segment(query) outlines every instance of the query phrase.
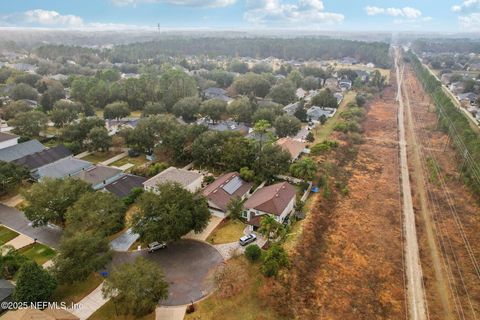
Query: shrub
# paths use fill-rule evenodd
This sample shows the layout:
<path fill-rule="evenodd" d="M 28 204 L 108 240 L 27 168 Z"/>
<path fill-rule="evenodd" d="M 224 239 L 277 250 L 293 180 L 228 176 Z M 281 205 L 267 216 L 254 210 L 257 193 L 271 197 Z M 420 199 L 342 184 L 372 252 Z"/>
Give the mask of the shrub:
<path fill-rule="evenodd" d="M 154 176 L 161 172 L 169 167 L 169 165 L 163 162 L 158 162 L 149 166 L 147 172 L 149 177 L 150 176 Z"/>
<path fill-rule="evenodd" d="M 261 267 L 261 270 L 264 275 L 268 277 L 276 276 L 281 269 L 288 266 L 290 262 L 289 261 L 288 256 L 285 250 L 281 246 L 277 245 L 273 245 L 273 246 L 269 248 L 266 252 L 264 256 L 263 263 Z"/>
<path fill-rule="evenodd" d="M 260 259 L 262 252 L 258 245 L 254 244 L 247 246 L 245 251 L 245 255 L 249 261 L 254 262 Z"/>
<path fill-rule="evenodd" d="M 130 194 L 127 197 L 123 198 L 123 201 L 126 206 L 133 204 L 139 196 L 143 193 L 143 189 L 139 187 L 132 189 Z"/>

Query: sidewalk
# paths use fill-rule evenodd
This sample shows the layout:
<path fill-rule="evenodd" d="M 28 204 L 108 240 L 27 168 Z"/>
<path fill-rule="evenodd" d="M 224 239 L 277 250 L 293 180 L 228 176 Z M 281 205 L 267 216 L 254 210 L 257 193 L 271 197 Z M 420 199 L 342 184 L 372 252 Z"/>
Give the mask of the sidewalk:
<path fill-rule="evenodd" d="M 128 251 L 128 250 L 135 242 L 139 237 L 139 235 L 137 234 L 132 233 L 132 229 L 128 229 L 116 238 L 111 241 L 110 244 L 111 248 L 115 251 Z"/>
<path fill-rule="evenodd" d="M 86 151 L 84 152 L 83 152 L 74 156 L 75 158 L 80 159 L 89 155 L 90 154 L 92 153 L 90 151 Z"/>
<path fill-rule="evenodd" d="M 212 215 L 210 219 L 209 223 L 205 229 L 200 233 L 196 234 L 195 232 L 191 231 L 186 235 L 185 234 L 184 238 L 189 239 L 197 240 L 201 241 L 205 241 L 212 232 L 223 220 L 223 219 Z"/>
<path fill-rule="evenodd" d="M 5 205 L 11 207 L 15 207 L 19 204 L 24 201 L 24 198 L 20 195 L 16 195 L 1 202 Z"/>
<path fill-rule="evenodd" d="M 87 320 L 91 315 L 105 304 L 110 299 L 105 299 L 103 298 L 101 290 L 103 286 L 103 283 L 88 295 L 82 299 L 79 303 L 82 306 L 78 309 L 69 309 L 68 311 L 80 318 L 80 320 Z"/>
<path fill-rule="evenodd" d="M 129 155 L 127 151 L 125 151 L 111 158 L 99 163 L 101 165 L 107 166 Z"/>
<path fill-rule="evenodd" d="M 25 235 L 20 233 L 19 235 L 10 241 L 5 244 L 13 247 L 17 250 L 34 243 L 34 240 L 31 238 Z"/>
<path fill-rule="evenodd" d="M 163 306 L 161 307 L 156 308 L 156 315 L 155 319 L 158 320 L 183 320 L 185 315 L 186 310 L 186 306 L 168 307 Z"/>

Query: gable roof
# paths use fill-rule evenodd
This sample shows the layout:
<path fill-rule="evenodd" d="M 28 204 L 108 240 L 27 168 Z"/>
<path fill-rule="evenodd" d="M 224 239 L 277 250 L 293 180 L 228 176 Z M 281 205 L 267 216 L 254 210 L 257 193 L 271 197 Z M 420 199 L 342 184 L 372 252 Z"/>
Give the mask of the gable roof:
<path fill-rule="evenodd" d="M 235 197 L 242 198 L 251 188 L 253 184 L 245 182 L 240 176 L 238 172 L 230 172 L 218 178 L 212 183 L 205 188 L 202 193 L 207 199 L 207 200 L 217 208 L 225 212 L 227 211 L 227 206 L 231 199 Z"/>
<path fill-rule="evenodd" d="M 280 139 L 275 143 L 278 145 L 284 150 L 289 152 L 292 158 L 292 159 L 296 159 L 302 152 L 305 148 L 306 144 L 302 142 L 288 137 L 285 137 Z"/>
<path fill-rule="evenodd" d="M 105 186 L 105 189 L 110 192 L 121 198 L 128 197 L 131 193 L 132 189 L 137 188 L 142 188 L 142 184 L 148 179 L 137 175 L 126 174 L 119 179 Z"/>
<path fill-rule="evenodd" d="M 96 165 L 91 167 L 84 170 L 78 172 L 75 176 L 76 177 L 94 186 L 99 184 L 106 180 L 107 180 L 123 172 L 122 170 L 111 167 L 100 165 Z"/>
<path fill-rule="evenodd" d="M 296 191 L 294 186 L 287 182 L 282 182 L 261 188 L 256 190 L 254 194 L 245 202 L 244 207 L 247 209 L 253 209 L 275 215 L 281 215 L 292 199 L 294 199 L 296 195 Z"/>
<path fill-rule="evenodd" d="M 18 136 L 13 134 L 2 132 L 0 132 L 0 142 L 2 142 L 15 139 L 19 138 Z"/>
<path fill-rule="evenodd" d="M 67 157 L 71 156 L 72 152 L 63 145 L 59 145 L 52 148 L 43 150 L 30 155 L 28 155 L 14 161 L 16 164 L 25 166 L 31 170 L 36 169 L 48 164 Z"/>
<path fill-rule="evenodd" d="M 182 169 L 180 169 L 173 167 L 169 167 L 169 168 L 161 172 L 155 176 L 149 179 L 142 184 L 146 187 L 155 187 L 159 184 L 169 182 L 176 182 L 181 184 L 182 186 L 187 187 L 195 181 L 203 176 L 199 173 Z"/>
<path fill-rule="evenodd" d="M 6 148 L 0 149 L 0 161 L 10 162 L 31 154 L 44 150 L 46 147 L 37 140 L 30 140 L 25 142 L 14 145 Z"/>
<path fill-rule="evenodd" d="M 33 175 L 34 177 L 38 179 L 46 177 L 55 178 L 62 178 L 73 175 L 89 167 L 93 166 L 93 164 L 87 161 L 79 159 L 73 158 L 65 158 L 53 163 L 44 166 L 38 169 Z"/>

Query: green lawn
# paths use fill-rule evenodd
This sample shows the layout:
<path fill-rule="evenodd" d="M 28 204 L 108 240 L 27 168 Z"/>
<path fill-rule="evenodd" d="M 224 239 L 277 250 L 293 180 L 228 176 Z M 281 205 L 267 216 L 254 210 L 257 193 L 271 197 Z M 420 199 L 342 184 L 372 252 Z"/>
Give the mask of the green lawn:
<path fill-rule="evenodd" d="M 128 163 L 130 163 L 134 165 L 136 167 L 144 164 L 148 162 L 148 160 L 146 159 L 144 154 L 142 154 L 137 157 L 130 157 L 128 156 L 121 159 L 111 164 L 111 166 L 120 167 Z"/>
<path fill-rule="evenodd" d="M 30 245 L 29 245 L 18 250 L 21 254 L 37 262 L 37 264 L 42 265 L 46 262 L 51 259 L 55 256 L 55 251 L 49 247 L 39 243 L 35 243 Z"/>
<path fill-rule="evenodd" d="M 130 315 L 124 316 L 126 315 L 121 315 L 117 316 L 114 303 L 111 301 L 109 301 L 88 318 L 88 320 L 103 320 L 107 319 L 126 320 L 154 320 L 155 318 L 155 311 L 143 317 L 138 318 Z"/>
<path fill-rule="evenodd" d="M 90 293 L 102 283 L 103 279 L 98 273 L 92 273 L 86 280 L 74 282 L 73 284 L 65 284 L 59 285 L 56 289 L 52 298 L 52 301 L 61 302 L 65 302 L 68 304 L 73 303 L 77 303 Z"/>
<path fill-rule="evenodd" d="M 323 125 L 318 124 L 313 130 L 315 138 L 313 145 L 325 141 L 330 135 L 333 131 L 334 128 L 337 123 L 341 113 L 345 110 L 348 103 L 355 101 L 356 93 L 355 91 L 349 91 L 345 96 L 338 109 L 334 116 L 326 121 L 327 122 Z"/>
<path fill-rule="evenodd" d="M 111 158 L 121 153 L 119 152 L 110 151 L 106 152 L 94 152 L 80 159 L 94 163 L 97 163 L 102 162 Z"/>
<path fill-rule="evenodd" d="M 19 235 L 18 233 L 10 229 L 3 226 L 0 226 L 0 245 L 3 245 L 13 239 Z"/>
<path fill-rule="evenodd" d="M 238 241 L 238 239 L 244 235 L 243 230 L 245 229 L 246 225 L 240 221 L 236 220 L 226 220 L 218 227 L 213 231 L 207 239 L 208 242 L 212 244 L 218 244 L 229 243 L 233 242 Z"/>

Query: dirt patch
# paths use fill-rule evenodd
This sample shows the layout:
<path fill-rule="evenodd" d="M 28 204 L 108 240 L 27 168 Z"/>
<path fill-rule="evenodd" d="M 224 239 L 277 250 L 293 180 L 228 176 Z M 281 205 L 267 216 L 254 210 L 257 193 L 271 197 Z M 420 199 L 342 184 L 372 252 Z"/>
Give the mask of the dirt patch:
<path fill-rule="evenodd" d="M 328 198 L 319 196 L 305 222 L 302 234 L 292 258 L 293 264 L 287 284 L 294 317 L 301 319 L 404 319 L 406 314 L 404 293 L 402 229 L 399 192 L 397 131 L 395 93 L 393 87 L 388 87 L 384 90 L 383 99 L 377 99 L 370 104 L 366 119 L 363 124 L 365 142 L 359 146 L 342 143 L 338 150 L 326 157 L 330 168 L 331 193 Z M 344 195 L 334 185 L 348 183 L 348 195 Z"/>

